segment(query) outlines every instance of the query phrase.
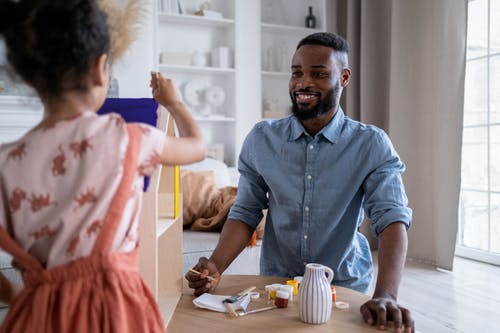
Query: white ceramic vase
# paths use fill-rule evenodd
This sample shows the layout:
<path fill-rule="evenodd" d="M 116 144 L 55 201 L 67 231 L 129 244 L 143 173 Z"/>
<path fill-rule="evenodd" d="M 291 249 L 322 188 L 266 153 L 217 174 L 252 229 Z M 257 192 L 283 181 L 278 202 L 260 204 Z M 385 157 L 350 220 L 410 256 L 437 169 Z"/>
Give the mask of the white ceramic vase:
<path fill-rule="evenodd" d="M 206 56 L 202 51 L 198 50 L 196 50 L 192 56 L 192 64 L 193 66 L 204 67 L 207 65 L 207 60 Z"/>
<path fill-rule="evenodd" d="M 330 268 L 320 264 L 311 263 L 306 265 L 306 270 L 299 288 L 298 298 L 299 316 L 303 322 L 311 324 L 322 324 L 327 322 L 331 318 L 332 302 L 331 288 L 330 284 L 333 278 L 334 273 Z"/>

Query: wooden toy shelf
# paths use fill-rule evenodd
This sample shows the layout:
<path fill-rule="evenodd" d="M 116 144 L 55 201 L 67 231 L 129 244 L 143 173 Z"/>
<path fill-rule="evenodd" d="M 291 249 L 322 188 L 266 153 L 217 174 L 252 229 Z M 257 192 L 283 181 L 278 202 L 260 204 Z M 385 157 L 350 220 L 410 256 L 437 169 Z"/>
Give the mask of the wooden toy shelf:
<path fill-rule="evenodd" d="M 179 170 L 177 166 L 159 166 L 151 178 L 148 190 L 144 194 L 140 222 L 140 258 L 139 269 L 148 286 L 158 302 L 163 316 L 166 327 L 181 296 L 182 284 L 182 202 L 181 187 L 179 181 Z M 171 136 L 175 136 L 175 125 L 173 119 L 161 105 L 158 109 L 158 120 L 157 127 Z"/>

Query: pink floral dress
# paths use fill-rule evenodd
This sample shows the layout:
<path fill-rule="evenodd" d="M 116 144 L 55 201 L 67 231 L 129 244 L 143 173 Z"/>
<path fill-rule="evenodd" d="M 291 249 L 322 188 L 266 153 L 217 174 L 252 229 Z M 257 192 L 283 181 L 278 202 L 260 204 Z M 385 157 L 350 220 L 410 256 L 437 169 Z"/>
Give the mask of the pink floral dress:
<path fill-rule="evenodd" d="M 165 135 L 155 128 L 140 124 L 126 125 L 120 116 L 114 114 L 102 116 L 84 112 L 80 117 L 57 122 L 53 127 L 32 130 L 18 141 L 0 146 L 0 247 L 13 255 L 16 263 L 22 270 L 25 289 L 14 299 L 0 332 L 163 332 L 163 325 L 157 306 L 137 270 L 138 248 L 138 216 L 141 204 L 141 195 L 144 175 L 150 175 L 159 163 L 159 153 L 163 149 Z"/>

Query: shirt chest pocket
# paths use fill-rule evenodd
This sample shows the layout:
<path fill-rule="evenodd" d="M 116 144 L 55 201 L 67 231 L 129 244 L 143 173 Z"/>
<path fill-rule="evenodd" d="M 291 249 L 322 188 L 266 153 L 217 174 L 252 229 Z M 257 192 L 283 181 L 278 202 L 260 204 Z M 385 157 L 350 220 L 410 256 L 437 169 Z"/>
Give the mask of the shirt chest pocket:
<path fill-rule="evenodd" d="M 296 208 L 302 203 L 304 194 L 304 176 L 303 165 L 300 163 L 295 163 L 277 158 L 275 163 L 269 163 L 266 169 L 262 174 L 269 190 L 269 198 L 270 202 L 283 206 L 292 206 Z"/>

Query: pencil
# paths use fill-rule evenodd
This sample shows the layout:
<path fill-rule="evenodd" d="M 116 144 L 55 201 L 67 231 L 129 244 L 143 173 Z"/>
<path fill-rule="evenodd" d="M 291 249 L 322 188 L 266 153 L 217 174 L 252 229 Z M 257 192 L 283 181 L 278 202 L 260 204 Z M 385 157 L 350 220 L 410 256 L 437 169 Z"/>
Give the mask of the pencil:
<path fill-rule="evenodd" d="M 197 271 L 193 269 L 189 269 L 189 271 L 194 273 L 198 275 L 201 275 L 201 272 Z M 216 279 L 211 276 L 206 276 L 206 278 L 210 281 L 215 281 Z"/>
<path fill-rule="evenodd" d="M 229 303 L 223 303 L 227 310 L 230 315 L 231 316 L 236 317 L 240 316 L 239 315 L 235 310 L 233 306 Z"/>

